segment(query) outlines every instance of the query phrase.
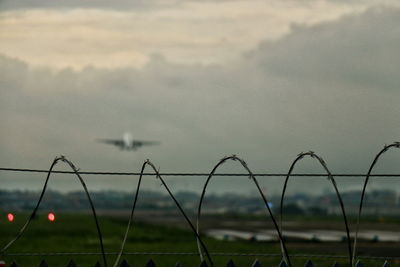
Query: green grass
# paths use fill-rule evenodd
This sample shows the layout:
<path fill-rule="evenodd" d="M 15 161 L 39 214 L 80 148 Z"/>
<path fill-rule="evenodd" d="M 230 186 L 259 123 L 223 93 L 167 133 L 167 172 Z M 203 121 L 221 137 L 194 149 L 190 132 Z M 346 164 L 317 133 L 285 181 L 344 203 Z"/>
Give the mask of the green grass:
<path fill-rule="evenodd" d="M 37 252 L 100 252 L 94 220 L 91 215 L 75 214 L 57 214 L 56 222 L 49 222 L 44 214 L 40 214 L 37 218 L 31 222 L 24 235 L 9 248 L 7 253 Z M 197 252 L 197 247 L 195 239 L 189 228 L 185 230 L 169 227 L 135 222 L 130 232 L 125 249 L 126 252 L 140 251 L 165 252 Z M 246 241 L 220 241 L 208 238 L 203 238 L 210 252 L 255 253 L 280 253 L 280 247 L 278 243 L 261 243 Z M 12 256 L 5 255 L 4 259 L 8 263 L 15 261 L 22 266 L 38 266 L 41 259 L 45 259 L 51 266 L 60 266 L 65 267 L 71 258 L 80 266 L 93 266 L 97 260 L 102 263 L 100 256 Z M 100 217 L 99 220 L 103 235 L 106 252 L 115 252 L 119 250 L 127 223 L 126 219 L 110 217 Z M 123 257 L 133 266 L 143 266 L 151 258 L 156 262 L 157 266 L 175 266 L 177 260 L 185 266 L 199 266 L 199 256 L 146 256 L 128 255 Z M 25 222 L 28 216 L 27 214 L 17 214 L 13 223 L 7 222 L 3 217 L 0 221 L 0 247 L 4 247 L 18 232 L 20 228 Z M 229 259 L 233 259 L 237 266 L 251 266 L 256 257 L 231 257 L 213 256 L 214 266 L 225 266 Z M 265 266 L 277 266 L 280 260 L 279 258 L 259 257 L 260 262 Z M 331 266 L 334 260 L 315 260 L 316 266 Z M 303 266 L 306 259 L 293 259 L 294 266 Z M 292 253 L 304 253 L 304 250 L 298 248 L 289 250 Z M 114 261 L 116 256 L 108 256 L 107 259 L 110 266 Z M 367 266 L 381 266 L 382 262 L 372 263 Z"/>

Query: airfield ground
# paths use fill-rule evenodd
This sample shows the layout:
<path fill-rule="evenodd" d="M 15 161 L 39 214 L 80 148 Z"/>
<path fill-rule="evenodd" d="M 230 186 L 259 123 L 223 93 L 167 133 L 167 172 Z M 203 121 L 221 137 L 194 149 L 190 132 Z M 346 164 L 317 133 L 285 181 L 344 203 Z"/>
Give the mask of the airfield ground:
<path fill-rule="evenodd" d="M 57 214 L 55 222 L 49 222 L 45 213 L 38 216 L 29 226 L 23 236 L 10 247 L 7 253 L 39 252 L 99 252 L 100 250 L 93 218 L 88 214 Z M 194 236 L 182 217 L 178 214 L 150 214 L 136 213 L 137 219 L 133 225 L 128 238 L 125 251 L 130 252 L 197 252 L 197 247 Z M 280 245 L 276 242 L 258 242 L 241 240 L 231 241 L 222 241 L 209 238 L 203 238 L 210 252 L 215 253 L 223 252 L 238 253 L 280 253 Z M 272 224 L 263 216 L 248 217 L 234 216 L 203 216 L 201 225 L 204 230 L 211 228 L 225 228 L 243 230 L 272 229 Z M 119 250 L 126 227 L 127 219 L 126 214 L 112 214 L 102 211 L 99 219 L 104 239 L 105 251 L 110 252 L 115 252 Z M 70 259 L 74 259 L 78 266 L 93 266 L 96 261 L 101 260 L 101 256 L 4 256 L 7 262 L 15 261 L 22 266 L 38 266 L 41 259 L 45 259 L 51 266 L 60 266 L 65 267 Z M 346 255 L 347 249 L 345 242 L 324 243 L 297 241 L 293 240 L 288 242 L 289 252 L 295 254 L 329 254 Z M 191 256 L 127 255 L 123 257 L 133 266 L 142 266 L 151 258 L 156 262 L 157 266 L 175 266 L 177 260 L 185 266 L 198 266 L 199 256 Z M 343 224 L 340 218 L 306 218 L 287 217 L 286 229 L 304 230 L 313 228 L 336 229 L 343 230 Z M 364 242 L 360 243 L 359 251 L 360 255 L 386 256 L 398 256 L 400 252 L 400 244 L 391 242 Z M 237 266 L 250 266 L 257 257 L 264 266 L 277 266 L 281 258 L 273 257 L 213 256 L 215 266 L 224 266 L 229 259 L 233 259 Z M 0 223 L 0 246 L 2 247 L 15 236 L 28 217 L 28 214 L 16 214 L 14 222 L 10 223 L 2 216 Z M 400 223 L 399 219 L 375 218 L 367 218 L 361 227 L 366 228 L 400 231 Z M 316 266 L 331 266 L 335 259 L 315 259 Z M 294 266 L 303 266 L 306 258 L 293 258 Z M 363 261 L 369 266 L 382 266 L 383 261 Z M 108 258 L 109 266 L 116 258 L 111 254 Z M 346 266 L 346 259 L 339 259 L 338 262 Z M 400 266 L 400 262 L 391 261 L 392 266 Z"/>

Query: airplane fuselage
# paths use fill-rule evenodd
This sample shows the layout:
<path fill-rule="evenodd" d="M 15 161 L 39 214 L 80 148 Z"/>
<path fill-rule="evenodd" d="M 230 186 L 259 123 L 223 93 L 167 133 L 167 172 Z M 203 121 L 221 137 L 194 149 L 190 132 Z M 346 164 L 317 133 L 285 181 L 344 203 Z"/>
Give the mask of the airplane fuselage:
<path fill-rule="evenodd" d="M 122 139 L 100 139 L 97 141 L 104 143 L 113 145 L 118 147 L 122 150 L 136 150 L 141 147 L 145 145 L 156 145 L 160 143 L 156 141 L 151 141 L 137 140 L 133 139 L 133 136 L 128 132 L 127 132 L 123 134 Z"/>
<path fill-rule="evenodd" d="M 136 149 L 134 146 L 133 140 L 133 136 L 129 133 L 128 132 L 123 134 L 123 138 L 122 139 L 124 144 L 122 148 L 123 150 L 127 150 Z"/>

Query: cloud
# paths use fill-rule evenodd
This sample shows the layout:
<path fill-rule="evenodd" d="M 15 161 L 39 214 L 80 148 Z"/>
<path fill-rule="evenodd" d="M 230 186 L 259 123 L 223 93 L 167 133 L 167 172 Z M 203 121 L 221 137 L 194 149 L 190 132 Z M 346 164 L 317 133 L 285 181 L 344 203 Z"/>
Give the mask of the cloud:
<path fill-rule="evenodd" d="M 400 56 L 397 52 L 399 43 L 400 29 L 388 25 L 394 25 L 399 22 L 400 18 L 398 9 L 391 10 L 386 8 L 376 8 L 368 11 L 361 16 L 347 16 L 338 22 L 333 23 L 324 23 L 313 27 L 293 26 L 293 33 L 275 42 L 266 42 L 260 45 L 258 49 L 249 53 L 249 58 L 254 61 L 256 65 L 268 72 L 283 76 L 289 76 L 293 79 L 299 78 L 327 85 L 339 81 L 348 85 L 353 84 L 362 87 L 368 87 L 397 90 L 400 78 L 396 73 Z"/>
<path fill-rule="evenodd" d="M 18 1 L 7 0 L 3 0 L 0 4 L 0 8 L 3 10 L 28 9 L 37 8 L 47 8 L 51 9 L 60 8 L 90 8 L 113 9 L 119 10 L 128 9 L 134 9 L 145 10 L 149 8 L 153 8 L 159 6 L 168 6 L 172 5 L 176 1 L 168 1 L 162 0 L 148 1 L 136 0 L 138 1 L 120 0 L 116 0 L 112 2 L 104 0 L 92 0 L 88 1 L 70 0 L 62 0 L 58 1 L 44 0 L 39 2 L 34 0 Z"/>
<path fill-rule="evenodd" d="M 308 25 L 318 24 L 324 21 L 334 20 L 345 14 L 360 13 L 372 4 L 345 4 L 328 1 L 310 1 L 306 4 L 302 1 L 254 0 L 250 1 L 145 1 L 152 3 L 147 8 L 131 8 L 122 2 L 111 4 L 121 9 L 104 8 L 104 1 L 79 1 L 80 5 L 73 1 L 43 1 L 43 5 L 36 6 L 27 4 L 23 9 L 0 8 L 0 53 L 20 58 L 32 65 L 59 68 L 71 67 L 81 69 L 88 65 L 111 68 L 133 66 L 142 68 L 150 59 L 150 55 L 156 53 L 164 55 L 170 62 L 188 64 L 198 63 L 209 64 L 225 63 L 236 58 L 239 54 L 252 48 L 264 39 L 275 40 L 290 32 L 290 25 L 294 23 Z M 17 5 L 30 1 L 11 1 Z M 45 3 L 52 4 L 55 8 L 45 8 Z M 2 6 L 12 5 L 7 0 Z M 138 1 L 129 1 L 130 4 Z"/>
<path fill-rule="evenodd" d="M 24 62 L 5 56 L 0 57 L 0 87 L 1 91 L 0 110 L 2 125 L 0 144 L 0 158 L 3 166 L 46 168 L 54 156 L 63 153 L 83 169 L 137 171 L 144 159 L 150 158 L 165 171 L 207 171 L 223 156 L 235 153 L 243 157 L 254 171 L 286 172 L 291 161 L 300 151 L 313 150 L 324 157 L 333 172 L 365 172 L 374 155 L 385 143 L 398 140 L 400 129 L 400 92 L 395 86 L 399 79 L 394 71 L 400 68 L 395 48 L 400 46 L 397 27 L 400 19 L 400 9 L 375 9 L 362 14 L 315 26 L 294 26 L 291 34 L 278 41 L 263 43 L 230 64 L 223 65 L 177 64 L 155 54 L 143 68 L 123 68 L 107 69 L 87 67 L 80 70 L 66 69 L 58 70 L 32 67 Z M 136 138 L 162 141 L 160 146 L 141 149 L 135 153 L 125 153 L 95 142 L 96 138 L 117 138 L 126 130 L 132 131 Z M 225 180 L 217 179 L 213 191 L 227 191 L 251 192 L 252 186 L 244 179 Z M 88 181 L 89 188 L 133 189 L 130 178 L 121 178 L 118 183 L 111 182 L 107 177 Z M 379 167 L 381 171 L 399 171 L 399 153 L 389 153 Z M 185 188 L 198 190 L 204 180 L 171 179 L 174 190 Z M 279 192 L 282 183 L 276 180 L 263 180 L 262 184 L 270 194 Z M 308 161 L 299 167 L 299 171 L 309 170 L 322 171 L 315 162 Z M 313 181 L 312 191 L 330 186 L 325 180 L 319 182 Z M 310 184 L 297 181 L 296 190 L 310 191 Z M 240 170 L 232 163 L 226 166 L 225 171 Z M 354 183 L 340 182 L 341 190 L 350 185 L 354 188 Z M 17 186 L 16 182 L 8 181 L 7 186 Z"/>
<path fill-rule="evenodd" d="M 11 0 L 2 0 L 0 7 L 3 10 L 25 9 L 40 8 L 56 9 L 63 8 L 90 8 L 105 9 L 120 10 L 135 9 L 144 11 L 157 8 L 169 8 L 184 5 L 188 3 L 196 3 L 200 2 L 203 3 L 219 4 L 240 3 L 248 2 L 250 1 L 236 0 L 209 0 L 205 1 L 193 0 L 154 0 L 150 1 L 140 0 L 133 1 L 127 0 L 115 0 L 111 2 L 106 0 L 92 0 L 88 1 L 70 0 L 60 0 L 56 1 L 48 0 L 43 0 L 39 2 L 34 0 L 15 1 Z M 326 2 L 345 4 L 371 5 L 376 4 L 396 4 L 397 0 L 366 0 L 361 3 L 357 1 L 329 0 L 308 0 L 302 2 L 303 5 L 322 4 Z M 279 1 L 285 3 L 283 4 L 295 5 L 299 4 L 298 1 L 290 0 Z M 271 3 L 278 1 L 269 1 Z M 252 0 L 253 3 L 258 1 Z"/>

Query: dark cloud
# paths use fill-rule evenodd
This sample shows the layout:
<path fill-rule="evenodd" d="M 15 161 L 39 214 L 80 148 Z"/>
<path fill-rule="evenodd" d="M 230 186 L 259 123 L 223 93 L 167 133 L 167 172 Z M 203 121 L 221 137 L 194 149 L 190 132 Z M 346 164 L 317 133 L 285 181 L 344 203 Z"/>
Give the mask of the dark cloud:
<path fill-rule="evenodd" d="M 88 67 L 79 72 L 68 69 L 59 71 L 31 68 L 21 61 L 0 56 L 1 120 L 0 158 L 3 165 L 8 166 L 45 168 L 56 154 L 66 154 L 83 169 L 110 170 L 138 170 L 144 159 L 150 158 L 165 171 L 209 171 L 213 164 L 223 156 L 235 153 L 243 157 L 254 171 L 286 172 L 291 160 L 301 151 L 314 150 L 324 157 L 334 172 L 365 172 L 374 155 L 385 143 L 398 140 L 400 129 L 400 91 L 394 86 L 400 82 L 394 71 L 400 68 L 396 47 L 400 47 L 400 40 L 397 27 L 400 21 L 400 10 L 374 9 L 364 14 L 313 27 L 294 27 L 292 33 L 277 42 L 267 42 L 230 65 L 185 65 L 173 64 L 157 56 L 142 69 L 125 68 L 109 70 Z M 135 153 L 125 153 L 95 142 L 95 138 L 118 137 L 126 130 L 130 130 L 138 138 L 162 141 L 162 146 L 142 149 Z M 215 190 L 229 190 L 226 185 L 233 186 L 232 190 L 247 192 L 252 190 L 247 180 L 219 181 L 215 182 Z M 399 171 L 399 153 L 389 153 L 378 167 L 383 171 Z M 115 184 L 105 178 L 91 183 L 93 187 L 131 188 L 127 179 Z M 185 187 L 197 190 L 203 181 L 199 180 L 190 183 L 180 180 L 172 184 L 176 190 Z M 279 191 L 282 184 L 271 179 L 262 183 L 270 193 Z M 299 170 L 323 171 L 316 163 L 308 162 L 300 165 Z M 312 191 L 328 187 L 326 181 L 314 182 Z M 296 189 L 310 191 L 310 184 L 299 184 Z M 342 189 L 350 188 L 355 183 L 340 183 Z M 235 164 L 229 164 L 225 170 L 235 171 Z"/>
<path fill-rule="evenodd" d="M 357 86 L 366 88 L 375 88 L 381 90 L 397 90 L 400 83 L 400 76 L 396 74 L 400 59 L 400 54 L 397 52 L 400 40 L 400 28 L 391 26 L 400 22 L 400 14 L 398 9 L 375 8 L 369 10 L 361 16 L 347 16 L 335 23 L 326 23 L 311 27 L 296 25 L 292 26 L 292 34 L 276 42 L 268 42 L 261 44 L 257 50 L 251 52 L 249 56 L 259 68 L 263 68 L 266 72 L 289 77 L 293 79 L 309 80 L 314 83 L 327 84 L 333 84 L 337 83 Z"/>

